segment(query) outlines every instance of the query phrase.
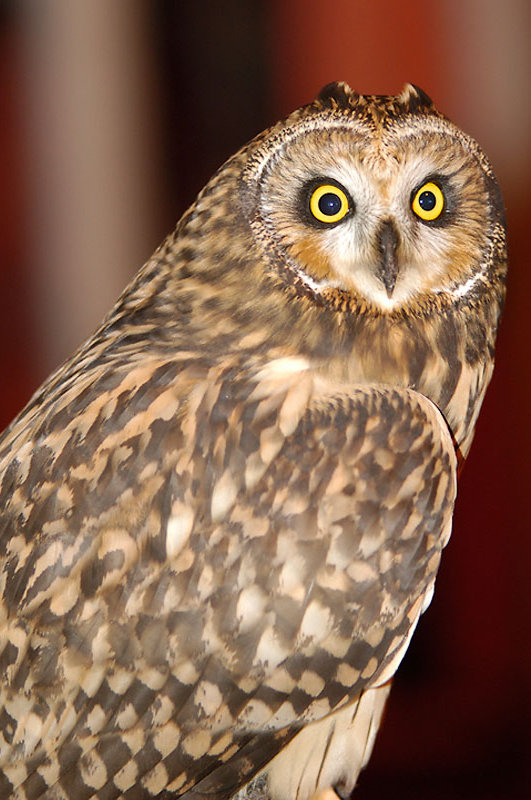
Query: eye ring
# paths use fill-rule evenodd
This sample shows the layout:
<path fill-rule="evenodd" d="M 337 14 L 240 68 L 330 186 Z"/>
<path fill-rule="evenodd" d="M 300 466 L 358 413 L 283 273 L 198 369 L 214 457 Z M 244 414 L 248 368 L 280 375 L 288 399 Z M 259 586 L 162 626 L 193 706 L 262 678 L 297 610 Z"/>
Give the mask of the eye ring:
<path fill-rule="evenodd" d="M 319 185 L 312 191 L 309 203 L 310 213 L 318 222 L 328 224 L 333 224 L 342 220 L 346 216 L 351 206 L 347 193 L 334 184 L 324 183 Z"/>
<path fill-rule="evenodd" d="M 412 210 L 417 217 L 423 221 L 430 222 L 439 218 L 443 211 L 445 206 L 445 198 L 442 190 L 437 184 L 432 181 L 428 181 L 421 186 L 414 194 L 411 204 Z"/>

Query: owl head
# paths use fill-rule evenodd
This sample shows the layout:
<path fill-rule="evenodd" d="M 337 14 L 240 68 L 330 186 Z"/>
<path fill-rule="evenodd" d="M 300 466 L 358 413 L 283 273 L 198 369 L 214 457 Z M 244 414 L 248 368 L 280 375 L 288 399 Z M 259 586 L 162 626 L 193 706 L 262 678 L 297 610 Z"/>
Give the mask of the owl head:
<path fill-rule="evenodd" d="M 325 302 L 343 295 L 352 297 L 370 313 L 390 315 L 445 306 L 481 290 L 483 284 L 490 282 L 495 250 L 503 236 L 503 208 L 493 171 L 478 144 L 435 109 L 428 95 L 410 84 L 397 96 L 362 96 L 341 82 L 325 86 L 313 103 L 300 109 L 256 140 L 247 151 L 243 179 L 244 210 L 254 233 L 283 279 L 299 285 L 309 294 Z"/>

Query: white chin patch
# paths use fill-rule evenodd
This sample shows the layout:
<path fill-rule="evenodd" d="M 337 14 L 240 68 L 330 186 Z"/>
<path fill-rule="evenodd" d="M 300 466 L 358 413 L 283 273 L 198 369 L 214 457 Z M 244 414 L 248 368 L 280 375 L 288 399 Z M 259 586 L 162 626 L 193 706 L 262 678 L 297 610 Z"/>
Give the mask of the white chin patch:
<path fill-rule="evenodd" d="M 351 274 L 344 277 L 339 277 L 335 280 L 321 279 L 316 279 L 294 264 L 291 265 L 293 269 L 299 277 L 313 292 L 317 294 L 329 288 L 336 288 L 348 291 L 354 291 L 359 297 L 380 308 L 387 311 L 393 310 L 407 302 L 414 292 L 405 281 L 398 281 L 393 292 L 390 297 L 383 284 L 375 278 L 366 276 L 362 273 L 357 275 L 354 281 Z"/>
<path fill-rule="evenodd" d="M 358 270 L 354 278 L 349 275 L 349 279 L 345 281 L 345 288 L 354 290 L 372 304 L 384 310 L 393 310 L 405 304 L 415 293 L 418 287 L 411 286 L 407 278 L 403 276 L 399 276 L 393 291 L 390 296 L 382 282 L 367 271 Z"/>

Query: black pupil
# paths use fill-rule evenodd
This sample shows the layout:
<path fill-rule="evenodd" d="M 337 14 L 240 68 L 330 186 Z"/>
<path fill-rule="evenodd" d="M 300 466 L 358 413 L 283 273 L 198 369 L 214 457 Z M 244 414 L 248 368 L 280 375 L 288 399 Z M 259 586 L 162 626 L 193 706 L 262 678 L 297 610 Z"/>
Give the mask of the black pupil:
<path fill-rule="evenodd" d="M 340 197 L 334 193 L 325 193 L 319 200 L 318 205 L 319 209 L 323 215 L 330 216 L 334 216 L 341 210 L 342 204 Z"/>
<path fill-rule="evenodd" d="M 433 192 L 429 191 L 425 191 L 420 194 L 418 201 L 420 207 L 425 211 L 432 211 L 436 204 L 436 198 Z"/>

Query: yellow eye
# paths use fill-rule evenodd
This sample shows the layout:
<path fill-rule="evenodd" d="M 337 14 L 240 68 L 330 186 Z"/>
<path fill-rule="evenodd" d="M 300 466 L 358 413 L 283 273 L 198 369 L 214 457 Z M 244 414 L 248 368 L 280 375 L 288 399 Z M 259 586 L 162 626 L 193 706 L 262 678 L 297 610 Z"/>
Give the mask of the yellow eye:
<path fill-rule="evenodd" d="M 310 199 L 310 211 L 314 218 L 320 222 L 327 223 L 335 223 L 343 219 L 349 210 L 349 201 L 345 192 L 336 186 L 329 184 L 324 184 L 317 187 L 313 192 Z"/>
<path fill-rule="evenodd" d="M 421 220 L 430 221 L 437 219 L 441 214 L 444 208 L 444 196 L 442 191 L 439 186 L 432 182 L 427 182 L 418 189 L 413 198 L 411 206 L 413 211 Z"/>

